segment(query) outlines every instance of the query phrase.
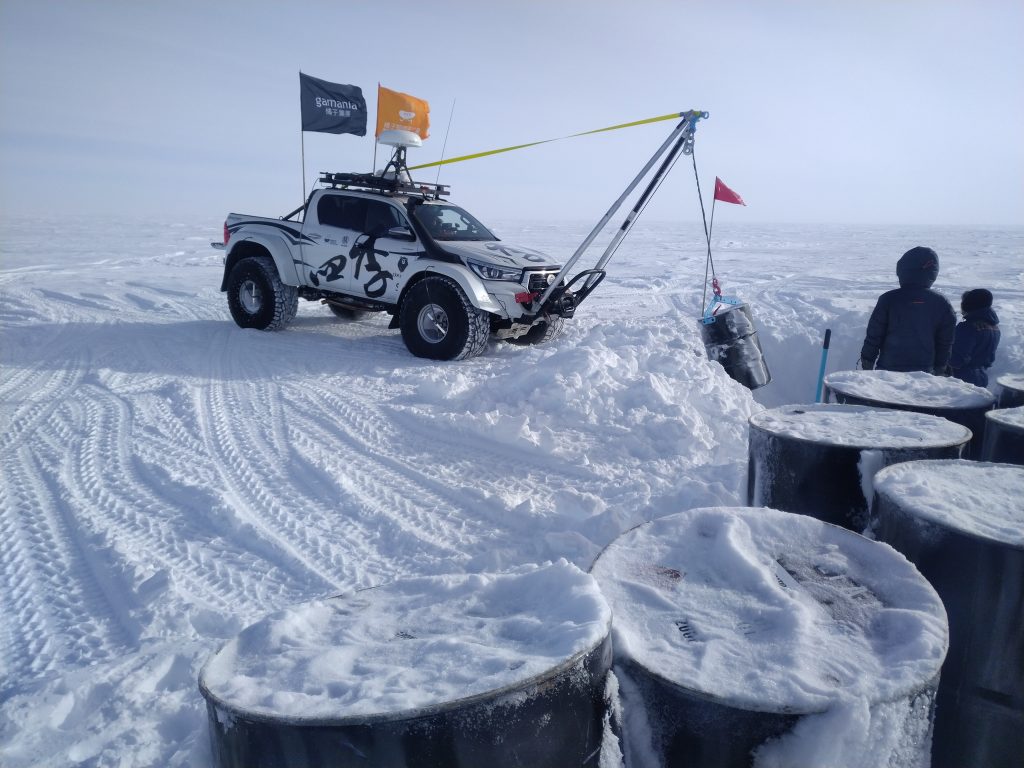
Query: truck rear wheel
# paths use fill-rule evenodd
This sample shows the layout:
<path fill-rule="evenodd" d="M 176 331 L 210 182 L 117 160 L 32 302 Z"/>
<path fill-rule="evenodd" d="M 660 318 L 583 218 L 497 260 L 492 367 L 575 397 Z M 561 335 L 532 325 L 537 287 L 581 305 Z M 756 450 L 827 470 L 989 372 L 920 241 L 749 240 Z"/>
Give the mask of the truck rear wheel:
<path fill-rule="evenodd" d="M 227 295 L 230 312 L 237 325 L 243 328 L 274 331 L 282 329 L 296 316 L 298 307 L 298 295 L 296 287 L 283 284 L 271 259 L 265 256 L 243 258 L 230 271 L 227 287 Z"/>
<path fill-rule="evenodd" d="M 462 290 L 454 281 L 442 276 L 430 276 L 410 288 L 401 305 L 399 323 L 403 339 L 410 352 L 417 357 L 441 360 L 460 360 L 479 355 L 486 347 L 490 331 L 489 314 L 474 306 Z"/>

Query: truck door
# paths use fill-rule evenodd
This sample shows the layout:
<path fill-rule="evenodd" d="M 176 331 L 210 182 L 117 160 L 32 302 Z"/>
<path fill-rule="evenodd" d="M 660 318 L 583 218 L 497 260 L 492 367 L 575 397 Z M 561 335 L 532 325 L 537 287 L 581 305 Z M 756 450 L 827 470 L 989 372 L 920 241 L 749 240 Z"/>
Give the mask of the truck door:
<path fill-rule="evenodd" d="M 326 191 L 320 195 L 316 204 L 316 217 L 303 231 L 315 243 L 303 245 L 304 278 L 312 286 L 323 289 L 349 293 L 352 287 L 351 276 L 354 268 L 349 255 L 363 232 L 369 200 L 361 197 Z"/>
<path fill-rule="evenodd" d="M 393 303 L 399 296 L 410 261 L 422 252 L 422 247 L 417 241 L 405 214 L 397 205 L 381 200 L 367 200 L 366 217 L 362 233 L 350 253 L 351 265 L 350 292 L 361 297 Z"/>

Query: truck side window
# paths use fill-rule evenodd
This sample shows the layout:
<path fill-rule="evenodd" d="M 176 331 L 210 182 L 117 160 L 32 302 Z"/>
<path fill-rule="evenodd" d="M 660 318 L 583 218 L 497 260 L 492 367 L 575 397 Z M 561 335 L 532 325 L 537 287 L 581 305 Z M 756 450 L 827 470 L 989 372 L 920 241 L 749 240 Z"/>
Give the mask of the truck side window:
<path fill-rule="evenodd" d="M 368 200 L 362 198 L 331 194 L 324 194 L 317 204 L 317 213 L 319 222 L 324 225 L 362 232 Z"/>
<path fill-rule="evenodd" d="M 400 226 L 409 227 L 407 223 L 395 207 L 386 203 L 374 201 L 368 201 L 364 232 L 371 234 L 386 231 L 393 227 Z"/>

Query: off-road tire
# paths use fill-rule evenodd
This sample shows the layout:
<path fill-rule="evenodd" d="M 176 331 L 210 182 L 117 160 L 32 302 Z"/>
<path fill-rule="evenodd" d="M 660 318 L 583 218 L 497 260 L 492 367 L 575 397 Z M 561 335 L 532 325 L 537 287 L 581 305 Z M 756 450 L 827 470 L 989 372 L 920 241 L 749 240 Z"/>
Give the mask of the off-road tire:
<path fill-rule="evenodd" d="M 489 313 L 474 306 L 460 287 L 451 279 L 441 276 L 429 276 L 412 286 L 402 301 L 399 320 L 403 340 L 411 353 L 417 357 L 440 360 L 461 360 L 481 354 L 486 348 L 490 332 Z"/>
<path fill-rule="evenodd" d="M 546 321 L 541 321 L 532 326 L 528 332 L 518 337 L 505 339 L 509 343 L 523 346 L 541 344 L 552 340 L 561 334 L 564 324 L 564 318 L 557 316 L 552 316 Z"/>
<path fill-rule="evenodd" d="M 298 293 L 296 287 L 283 284 L 271 259 L 267 255 L 242 258 L 231 270 L 227 285 L 227 295 L 230 312 L 237 325 L 243 328 L 273 331 L 282 329 L 296 316 L 298 307 Z"/>

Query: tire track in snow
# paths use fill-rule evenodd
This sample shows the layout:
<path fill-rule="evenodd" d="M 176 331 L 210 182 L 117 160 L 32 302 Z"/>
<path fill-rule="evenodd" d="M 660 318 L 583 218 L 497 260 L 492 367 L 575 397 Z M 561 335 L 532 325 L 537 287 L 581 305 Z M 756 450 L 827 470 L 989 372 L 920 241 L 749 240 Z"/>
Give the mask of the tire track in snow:
<path fill-rule="evenodd" d="M 468 541 L 476 543 L 493 537 L 493 531 L 467 515 L 443 488 L 435 488 L 367 446 L 358 435 L 359 429 L 348 422 L 328 421 L 306 418 L 297 403 L 293 439 L 296 448 L 309 457 L 311 464 L 325 469 L 336 478 L 344 494 L 346 521 L 356 519 L 377 532 L 371 547 L 380 552 L 380 559 L 389 563 L 383 574 L 393 570 L 398 561 L 415 562 L 417 571 L 426 567 L 433 571 L 467 559 L 464 549 Z M 323 402 L 315 397 L 311 402 Z"/>
<path fill-rule="evenodd" d="M 24 480 L 18 466 L 11 461 L 13 457 L 5 454 L 0 465 L 0 507 L 6 511 L 0 518 L 0 535 L 4 544 L 0 549 L 0 571 L 3 575 L 5 587 L 0 593 L 0 610 L 5 619 L 0 625 L 0 681 L 11 680 L 27 666 L 30 674 L 35 675 L 49 668 L 65 655 L 62 638 L 50 631 L 49 604 L 40 579 L 36 578 L 34 550 L 23 541 L 21 515 L 18 511 L 30 504 L 32 495 L 26 489 L 32 485 Z M 4 684 L 0 682 L 0 698 L 7 698 L 3 694 Z"/>
<path fill-rule="evenodd" d="M 306 400 L 329 412 L 330 418 L 308 418 L 301 431 L 309 435 L 324 434 L 316 443 L 350 445 L 336 471 L 351 481 L 353 465 L 358 469 L 354 476 L 372 480 L 353 488 L 380 526 L 381 517 L 425 540 L 455 541 L 464 556 L 469 548 L 516 548 L 524 530 L 536 522 L 518 518 L 501 497 L 514 496 L 516 487 L 553 490 L 564 487 L 566 477 L 572 478 L 574 487 L 608 497 L 607 478 L 551 456 L 538 457 L 536 453 L 509 444 L 497 448 L 494 442 L 469 430 L 440 428 L 406 411 L 390 408 L 385 411 L 366 398 L 340 397 L 327 388 L 304 381 L 299 387 L 307 391 Z M 472 474 L 472 487 L 490 486 L 492 498 L 464 490 L 460 478 Z M 311 411 L 295 403 L 297 425 Z M 548 494 L 541 493 L 535 500 L 543 502 Z M 334 453 L 320 461 L 332 462 Z M 425 461 L 415 464 L 418 456 Z"/>
<path fill-rule="evenodd" d="M 228 610 L 237 606 L 238 596 L 230 584 L 217 581 L 211 582 L 208 562 L 191 548 L 191 540 L 177 529 L 182 512 L 175 505 L 167 503 L 151 490 L 149 478 L 140 474 L 138 463 L 132 454 L 132 412 L 120 398 L 95 385 L 87 385 L 80 389 L 88 398 L 85 404 L 85 420 L 79 427 L 79 444 L 69 457 L 62 478 L 68 485 L 67 492 L 84 519 L 107 539 L 109 548 L 118 554 L 123 570 L 133 575 L 133 583 L 127 584 L 122 598 L 135 609 L 139 609 L 137 589 L 151 576 L 164 572 L 175 582 L 176 591 L 212 607 Z"/>
<path fill-rule="evenodd" d="M 84 357 L 80 352 L 64 358 L 67 362 L 65 367 L 55 370 L 21 368 L 16 366 L 4 366 L 4 374 L 0 379 L 0 402 L 5 403 L 3 410 L 11 409 L 12 413 L 0 435 L 0 451 L 23 444 L 46 422 L 68 392 L 72 392 L 81 380 L 84 367 Z M 53 353 L 58 356 L 63 355 L 64 350 L 57 349 Z"/>
<path fill-rule="evenodd" d="M 295 488 L 286 470 L 295 457 L 286 440 L 281 411 L 281 388 L 263 380 L 250 359 L 224 336 L 218 349 L 211 349 L 211 358 L 215 363 L 210 382 L 195 397 L 206 451 L 220 476 L 226 501 L 241 525 L 251 526 L 266 546 L 277 551 L 276 564 L 289 568 L 299 582 L 314 590 L 337 589 L 339 584 L 359 583 L 359 563 L 352 563 L 351 548 L 331 545 L 340 533 L 359 542 L 356 552 L 370 551 L 364 544 L 373 538 L 374 532 L 349 524 L 340 532 L 333 500 L 317 498 Z M 254 393 L 256 385 L 267 390 Z"/>
<path fill-rule="evenodd" d="M 4 456 L 4 485 L 12 489 L 11 503 L 17 517 L 16 530 L 4 530 L 3 571 L 13 588 L 3 599 L 12 603 L 5 615 L 18 617 L 14 647 L 24 648 L 21 659 L 30 658 L 30 668 L 35 675 L 66 664 L 86 664 L 107 659 L 123 648 L 135 646 L 140 630 L 139 625 L 126 614 L 119 590 L 110 588 L 111 563 L 98 563 L 95 537 L 88 536 L 77 526 L 74 516 L 61 501 L 57 482 L 28 447 L 22 447 L 14 457 Z"/>

